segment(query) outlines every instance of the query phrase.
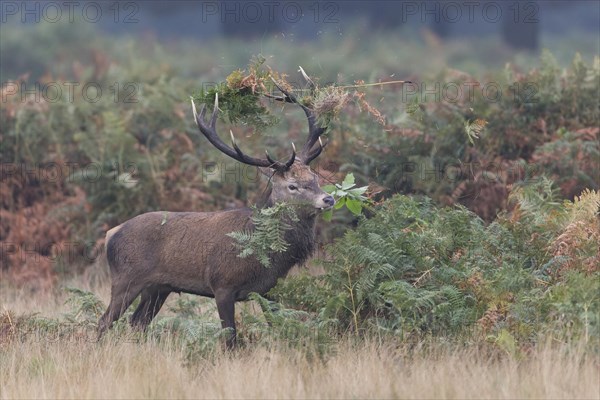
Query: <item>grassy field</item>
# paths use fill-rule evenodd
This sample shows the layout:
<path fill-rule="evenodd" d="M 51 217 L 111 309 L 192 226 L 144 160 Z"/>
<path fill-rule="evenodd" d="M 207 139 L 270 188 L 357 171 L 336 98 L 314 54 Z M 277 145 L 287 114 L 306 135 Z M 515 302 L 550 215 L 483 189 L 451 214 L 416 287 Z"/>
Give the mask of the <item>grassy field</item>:
<path fill-rule="evenodd" d="M 373 339 L 365 340 L 347 337 L 332 345 L 329 353 L 321 356 L 275 343 L 268 347 L 250 343 L 233 354 L 217 349 L 206 357 L 193 360 L 186 359 L 186 347 L 167 333 L 162 337 L 139 340 L 129 335 L 111 336 L 99 343 L 95 341 L 93 330 L 61 336 L 36 331 L 18 332 L 15 319 L 36 309 L 42 316 L 55 317 L 68 313 L 65 292 L 34 293 L 3 288 L 0 339 L 0 399 L 27 398 L 416 398 L 505 398 L 595 399 L 600 397 L 600 382 L 598 378 L 599 359 L 586 353 L 576 345 L 563 346 L 557 342 L 541 345 L 522 357 L 512 357 L 475 346 L 459 348 L 447 345 L 399 344 Z M 108 296 L 108 288 L 105 282 L 95 286 L 80 278 L 68 284 L 94 290 L 105 301 Z M 168 300 L 174 302 L 177 296 Z"/>
<path fill-rule="evenodd" d="M 46 23 L 34 27 L 3 25 L 0 76 L 30 90 L 37 84 L 77 82 L 79 89 L 92 82 L 106 93 L 99 102 L 88 101 L 78 89 L 72 101 L 66 95 L 55 101 L 10 95 L 0 111 L 0 164 L 7 166 L 0 182 L 0 398 L 497 398 L 600 399 L 600 238 L 599 115 L 600 62 L 597 37 L 576 32 L 543 35 L 541 54 L 515 52 L 492 36 L 444 42 L 426 30 L 405 38 L 405 30 L 384 36 L 357 27 L 340 35 L 335 29 L 306 44 L 284 34 L 248 40 L 181 41 L 163 42 L 147 37 L 105 35 L 96 26 Z M 364 219 L 340 209 L 331 223 L 320 222 L 317 235 L 322 245 L 307 274 L 294 272 L 271 293 L 280 307 L 267 323 L 260 300 L 236 307 L 241 348 L 231 354 L 222 350 L 220 325 L 213 300 L 172 295 L 147 334 L 133 333 L 122 320 L 103 341 L 96 341 L 96 321 L 107 305 L 111 289 L 108 270 L 89 248 L 102 249 L 105 231 L 136 215 L 153 210 L 210 211 L 250 204 L 262 190 L 254 180 L 211 176 L 208 166 L 220 165 L 223 172 L 226 158 L 208 145 L 192 121 L 189 96 L 224 79 L 238 68 L 243 70 L 260 53 L 274 70 L 289 74 L 289 83 L 300 79 L 299 64 L 321 84 L 347 85 L 409 79 L 431 89 L 434 85 L 499 84 L 501 99 L 489 98 L 481 90 L 452 102 L 417 93 L 411 98 L 401 86 L 370 87 L 363 94 L 388 119 L 384 127 L 354 104 L 333 125 L 321 172 L 337 182 L 352 172 L 358 187 L 371 184 L 375 204 Z M 269 105 L 282 122 L 259 136 L 242 124 L 231 126 L 247 154 L 283 154 L 304 135 L 305 119 L 298 112 Z M 135 102 L 127 103 L 110 89 L 135 87 Z M 58 180 L 52 177 L 53 165 L 64 169 Z M 517 93 L 519 88 L 534 88 L 537 94 Z"/>

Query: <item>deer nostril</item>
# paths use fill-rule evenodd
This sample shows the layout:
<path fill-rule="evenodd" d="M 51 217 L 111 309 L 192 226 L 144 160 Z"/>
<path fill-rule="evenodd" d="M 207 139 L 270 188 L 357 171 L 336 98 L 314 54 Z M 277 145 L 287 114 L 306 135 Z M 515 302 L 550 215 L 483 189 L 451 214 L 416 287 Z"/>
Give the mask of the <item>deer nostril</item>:
<path fill-rule="evenodd" d="M 335 201 L 333 197 L 331 196 L 325 196 L 327 197 L 323 198 L 323 202 L 330 206 L 334 205 L 335 203 Z"/>

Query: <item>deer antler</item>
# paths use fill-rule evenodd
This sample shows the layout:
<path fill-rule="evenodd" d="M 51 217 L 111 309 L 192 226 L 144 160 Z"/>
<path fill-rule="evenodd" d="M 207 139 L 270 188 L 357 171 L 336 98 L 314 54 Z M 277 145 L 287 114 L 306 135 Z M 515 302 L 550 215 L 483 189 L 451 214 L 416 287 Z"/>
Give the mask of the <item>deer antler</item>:
<path fill-rule="evenodd" d="M 292 154 L 288 161 L 284 163 L 278 161 L 271 158 L 267 151 L 266 154 L 266 159 L 255 158 L 244 154 L 238 146 L 232 132 L 230 131 L 232 146 L 231 148 L 221 140 L 216 131 L 216 124 L 218 113 L 218 93 L 216 93 L 213 111 L 208 126 L 205 120 L 206 105 L 203 105 L 198 115 L 193 99 L 191 99 L 192 107 L 195 121 L 201 133 L 208 139 L 210 143 L 223 153 L 236 160 L 245 164 L 255 166 L 272 168 L 281 171 L 288 170 L 295 161 L 296 155 L 295 147 L 292 143 L 293 150 Z"/>
<path fill-rule="evenodd" d="M 302 149 L 299 156 L 303 163 L 307 165 L 319 155 L 327 144 L 327 141 L 324 145 L 320 137 L 327 129 L 318 125 L 316 112 L 300 102 L 294 94 L 288 91 L 274 79 L 270 78 L 277 88 L 284 96 L 282 97 L 272 97 L 278 100 L 296 104 L 302 108 L 308 119 L 309 133 L 307 140 Z M 302 74 L 312 88 L 316 87 L 310 78 L 309 78 L 301 67 L 300 68 Z M 314 150 L 313 148 L 318 141 L 318 146 Z"/>

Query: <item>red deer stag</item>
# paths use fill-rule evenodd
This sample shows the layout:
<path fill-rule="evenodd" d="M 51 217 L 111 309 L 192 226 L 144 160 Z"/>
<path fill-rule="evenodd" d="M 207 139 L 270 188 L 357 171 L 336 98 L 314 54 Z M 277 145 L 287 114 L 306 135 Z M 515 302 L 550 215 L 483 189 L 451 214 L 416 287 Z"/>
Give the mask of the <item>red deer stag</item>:
<path fill-rule="evenodd" d="M 242 163 L 267 169 L 271 178 L 271 186 L 265 208 L 282 201 L 294 206 L 298 220 L 289 222 L 291 229 L 286 231 L 284 238 L 289 245 L 285 252 L 270 254 L 271 268 L 266 268 L 254 257 L 238 258 L 234 240 L 226 234 L 236 231 L 252 231 L 252 209 L 245 208 L 216 212 L 150 212 L 135 217 L 108 231 L 106 235 L 106 253 L 112 279 L 111 298 L 108 308 L 99 321 L 98 331 L 99 337 L 120 317 L 140 293 L 141 301 L 131 318 L 131 326 L 143 330 L 150 324 L 171 292 L 182 292 L 215 298 L 222 326 L 232 331 L 226 342 L 228 348 L 234 347 L 236 339 L 234 313 L 235 302 L 247 299 L 250 292 L 264 294 L 274 287 L 278 279 L 285 276 L 292 267 L 305 261 L 312 253 L 315 243 L 315 221 L 319 211 L 334 206 L 334 199 L 319 187 L 317 175 L 308 166 L 325 148 L 320 138 L 326 129 L 319 126 L 314 111 L 301 103 L 293 94 L 276 84 L 284 96 L 276 99 L 301 106 L 308 119 L 309 131 L 308 138 L 300 153 L 296 155 L 295 148 L 287 162 L 276 161 L 267 154 L 265 159 L 251 157 L 241 151 L 232 135 L 232 148 L 222 141 L 215 130 L 218 113 L 218 94 L 208 125 L 205 119 L 205 105 L 198 114 L 192 100 L 194 118 L 202 134 L 220 151 Z"/>

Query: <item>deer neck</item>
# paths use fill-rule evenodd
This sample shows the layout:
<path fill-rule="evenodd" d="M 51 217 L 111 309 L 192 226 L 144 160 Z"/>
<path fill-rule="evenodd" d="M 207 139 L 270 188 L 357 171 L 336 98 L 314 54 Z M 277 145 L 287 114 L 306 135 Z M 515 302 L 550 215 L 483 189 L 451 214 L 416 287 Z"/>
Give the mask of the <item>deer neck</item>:
<path fill-rule="evenodd" d="M 303 264 L 313 253 L 315 246 L 315 235 L 316 215 L 314 211 L 309 211 L 299 206 L 296 210 L 297 222 L 288 218 L 285 222 L 290 227 L 285 232 L 284 239 L 288 245 L 287 251 L 280 253 L 274 253 L 272 256 L 273 265 L 280 269 L 280 275 L 285 275 L 294 265 Z"/>
<path fill-rule="evenodd" d="M 299 263 L 302 263 L 310 257 L 314 249 L 315 243 L 315 236 L 316 214 L 313 210 L 307 210 L 303 208 L 299 208 L 296 212 L 299 221 L 290 221 L 290 229 L 286 233 L 285 237 L 287 242 L 290 243 L 290 250 L 292 250 L 297 258 Z"/>

